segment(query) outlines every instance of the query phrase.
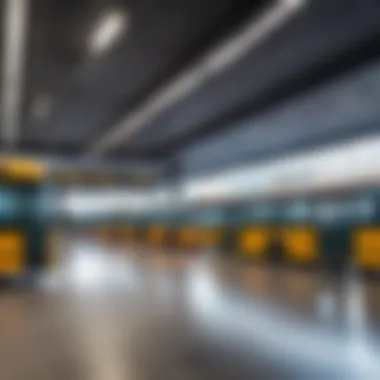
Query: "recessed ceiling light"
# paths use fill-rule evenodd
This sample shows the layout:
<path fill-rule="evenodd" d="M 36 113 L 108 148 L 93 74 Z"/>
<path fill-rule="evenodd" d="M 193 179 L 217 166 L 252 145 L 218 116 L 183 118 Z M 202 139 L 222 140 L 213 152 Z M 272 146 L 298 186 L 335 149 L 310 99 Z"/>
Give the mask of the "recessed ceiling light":
<path fill-rule="evenodd" d="M 91 34 L 89 38 L 89 51 L 91 55 L 98 55 L 108 50 L 116 44 L 120 39 L 127 29 L 129 20 L 128 15 L 124 10 L 118 9 L 112 9 L 112 10 L 105 12 L 99 19 L 96 23 Z"/>

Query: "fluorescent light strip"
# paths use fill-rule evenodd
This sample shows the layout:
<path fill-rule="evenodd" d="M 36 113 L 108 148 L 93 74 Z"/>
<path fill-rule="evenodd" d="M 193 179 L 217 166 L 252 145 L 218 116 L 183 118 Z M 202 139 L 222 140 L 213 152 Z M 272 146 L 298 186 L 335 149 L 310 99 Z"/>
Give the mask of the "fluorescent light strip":
<path fill-rule="evenodd" d="M 144 125 L 152 120 L 160 113 L 187 96 L 206 81 L 219 74 L 238 61 L 253 48 L 279 28 L 305 4 L 308 0 L 280 0 L 272 7 L 264 12 L 259 19 L 255 18 L 246 24 L 235 34 L 204 56 L 194 65 L 184 71 L 172 81 L 152 94 L 144 103 L 133 112 L 128 114 L 121 122 L 117 124 L 96 143 L 90 146 L 89 154 L 101 154 L 129 138 Z"/>
<path fill-rule="evenodd" d="M 25 47 L 27 24 L 28 0 L 5 0 L 3 39 L 4 52 L 3 50 L 2 75 L 3 80 L 2 87 L 1 112 L 1 136 L 6 146 L 14 146 L 18 138 L 21 115 L 23 76 L 25 61 Z"/>
<path fill-rule="evenodd" d="M 99 21 L 89 39 L 89 50 L 90 54 L 94 55 L 98 55 L 103 53 L 112 47 L 120 38 L 123 33 L 127 28 L 128 20 L 127 14 L 121 10 L 115 9 L 104 14 Z"/>

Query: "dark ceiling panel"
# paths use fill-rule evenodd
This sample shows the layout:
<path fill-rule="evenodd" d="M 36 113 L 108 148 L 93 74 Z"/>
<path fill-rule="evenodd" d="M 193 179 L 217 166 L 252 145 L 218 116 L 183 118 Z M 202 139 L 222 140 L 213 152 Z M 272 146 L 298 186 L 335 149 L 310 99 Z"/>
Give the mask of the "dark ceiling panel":
<path fill-rule="evenodd" d="M 142 0 L 125 3 L 130 15 L 130 27 L 126 36 L 116 49 L 105 57 L 97 60 L 91 60 L 83 58 L 83 46 L 74 43 L 69 34 L 80 36 L 84 28 L 75 28 L 76 24 L 75 20 L 90 20 L 95 8 L 83 2 L 83 9 L 88 11 L 81 17 L 77 13 L 73 19 L 73 25 L 70 24 L 70 11 L 67 12 L 66 22 L 62 21 L 59 30 L 67 30 L 74 26 L 74 31 L 65 35 L 63 41 L 56 40 L 57 52 L 36 58 L 35 71 L 46 69 L 46 77 L 33 73 L 35 85 L 31 85 L 32 91 L 37 86 L 43 87 L 44 80 L 50 85 L 49 70 L 53 70 L 51 76 L 59 79 L 59 84 L 53 85 L 54 107 L 51 116 L 42 122 L 25 121 L 23 144 L 29 145 L 38 144 L 46 145 L 67 144 L 82 150 L 94 139 L 126 111 L 142 101 L 149 92 L 168 78 L 243 17 L 250 11 L 256 10 L 263 1 L 233 0 L 155 0 Z M 44 27 L 44 33 L 54 30 L 53 24 Z"/>
<path fill-rule="evenodd" d="M 40 0 L 30 3 L 29 8 L 28 37 L 26 75 L 26 93 L 24 99 L 24 118 L 23 122 L 25 131 L 28 135 L 32 124 L 38 122 L 33 117 L 33 107 L 37 99 L 42 96 L 52 97 L 56 103 L 67 89 L 73 75 L 84 59 L 85 32 L 89 29 L 89 24 L 102 8 L 102 5 L 108 2 L 97 0 L 92 1 L 86 0 Z"/>
<path fill-rule="evenodd" d="M 275 102 L 307 87 L 318 84 L 328 76 L 361 63 L 373 55 L 377 56 L 380 52 L 380 2 L 373 0 L 318 0 L 312 2 L 290 22 L 282 28 L 259 48 L 249 53 L 243 60 L 223 74 L 206 83 L 190 96 L 176 104 L 143 128 L 122 146 L 115 149 L 116 153 L 122 155 L 132 146 L 143 151 L 160 150 L 169 154 L 174 153 L 203 135 L 206 130 L 214 132 L 225 126 L 232 125 L 231 120 L 240 118 L 245 113 L 258 113 Z"/>

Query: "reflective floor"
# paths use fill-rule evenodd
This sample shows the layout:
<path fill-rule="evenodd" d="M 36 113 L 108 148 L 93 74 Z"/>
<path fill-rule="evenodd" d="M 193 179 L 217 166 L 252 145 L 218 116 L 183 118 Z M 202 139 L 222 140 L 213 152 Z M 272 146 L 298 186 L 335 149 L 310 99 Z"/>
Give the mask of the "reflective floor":
<path fill-rule="evenodd" d="M 3 291 L 0 297 L 0 380 L 127 380 L 274 379 L 335 379 L 380 379 L 380 281 L 360 280 L 354 277 L 341 279 L 327 278 L 316 272 L 227 263 L 207 252 L 188 255 L 139 251 L 124 247 L 107 247 L 96 242 L 77 239 L 64 243 L 59 267 L 41 279 L 40 289 L 26 292 Z"/>

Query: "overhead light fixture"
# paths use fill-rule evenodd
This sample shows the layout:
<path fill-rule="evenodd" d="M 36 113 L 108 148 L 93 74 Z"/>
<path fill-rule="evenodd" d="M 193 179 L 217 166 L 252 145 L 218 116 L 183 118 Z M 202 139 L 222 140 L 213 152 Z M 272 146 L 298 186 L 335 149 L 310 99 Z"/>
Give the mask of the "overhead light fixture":
<path fill-rule="evenodd" d="M 89 37 L 89 51 L 91 55 L 98 55 L 103 53 L 113 47 L 120 39 L 127 29 L 129 22 L 128 14 L 123 9 L 113 9 L 106 12 L 99 18 L 94 27 L 92 32 Z"/>

